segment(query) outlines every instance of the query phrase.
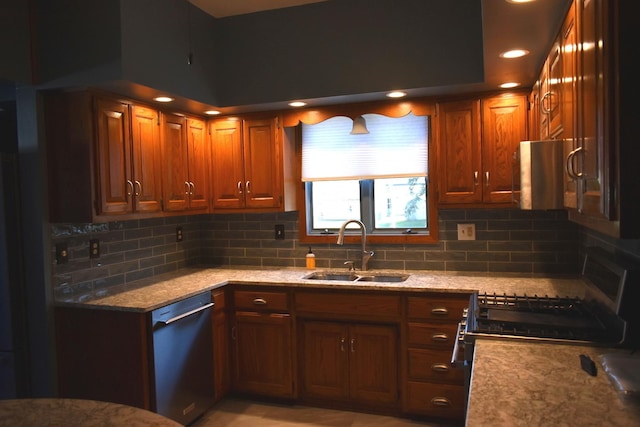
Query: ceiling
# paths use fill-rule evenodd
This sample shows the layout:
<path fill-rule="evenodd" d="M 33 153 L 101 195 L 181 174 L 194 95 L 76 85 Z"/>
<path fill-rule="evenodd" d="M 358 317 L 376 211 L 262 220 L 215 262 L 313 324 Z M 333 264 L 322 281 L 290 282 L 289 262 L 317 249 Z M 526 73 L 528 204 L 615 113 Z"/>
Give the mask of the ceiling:
<path fill-rule="evenodd" d="M 297 6 L 325 1 L 326 0 L 188 0 L 193 4 L 214 17 L 219 18 L 276 9 Z"/>
<path fill-rule="evenodd" d="M 536 0 L 530 3 L 516 5 L 507 0 L 482 0 L 482 14 L 485 79 L 484 83 L 446 88 L 416 88 L 409 91 L 410 96 L 419 96 L 487 91 L 499 89 L 499 85 L 505 82 L 517 82 L 522 87 L 528 88 L 534 85 L 543 63 L 561 24 L 562 19 L 568 8 L 571 0 Z M 216 18 L 247 14 L 309 4 L 326 0 L 188 0 L 193 4 Z M 523 58 L 513 59 L 505 59 L 498 56 L 501 52 L 516 48 L 528 49 L 531 53 Z M 354 97 L 350 101 L 369 100 L 365 94 Z"/>

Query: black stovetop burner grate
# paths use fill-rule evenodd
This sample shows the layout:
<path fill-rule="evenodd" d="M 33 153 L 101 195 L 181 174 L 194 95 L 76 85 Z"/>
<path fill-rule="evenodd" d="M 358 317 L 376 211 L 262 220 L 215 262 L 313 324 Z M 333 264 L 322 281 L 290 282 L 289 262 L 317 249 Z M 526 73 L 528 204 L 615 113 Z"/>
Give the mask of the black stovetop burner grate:
<path fill-rule="evenodd" d="M 473 331 L 478 333 L 554 339 L 569 340 L 602 341 L 607 339 L 606 329 L 593 309 L 580 298 L 518 295 L 500 295 L 483 293 L 477 295 L 474 311 Z"/>

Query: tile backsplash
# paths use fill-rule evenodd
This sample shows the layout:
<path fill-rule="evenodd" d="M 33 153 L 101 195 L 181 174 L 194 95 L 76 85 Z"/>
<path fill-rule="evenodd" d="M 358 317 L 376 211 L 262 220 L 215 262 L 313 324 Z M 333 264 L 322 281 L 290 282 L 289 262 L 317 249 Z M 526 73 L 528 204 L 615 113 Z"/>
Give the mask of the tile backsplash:
<path fill-rule="evenodd" d="M 253 214 L 210 214 L 124 221 L 96 224 L 51 224 L 53 275 L 55 300 L 79 299 L 106 294 L 116 287 L 188 266 L 260 267 L 265 268 L 304 267 L 307 245 L 298 241 L 298 212 Z M 581 227 L 567 220 L 566 211 L 523 211 L 515 209 L 444 209 L 439 212 L 440 241 L 434 245 L 367 245 L 376 252 L 370 263 L 370 269 L 421 270 L 546 274 L 574 274 L 579 272 Z M 317 268 L 344 268 L 344 260 L 359 258 L 360 245 L 321 244 L 313 246 Z M 476 240 L 457 240 L 458 223 L 475 224 Z M 67 264 L 56 264 L 55 244 L 67 244 L 69 256 Z M 89 242 L 96 238 L 100 246 L 100 257 L 89 258 Z M 284 226 L 284 240 L 275 240 L 275 224 Z M 184 238 L 181 242 L 176 239 L 176 228 L 181 226 Z"/>

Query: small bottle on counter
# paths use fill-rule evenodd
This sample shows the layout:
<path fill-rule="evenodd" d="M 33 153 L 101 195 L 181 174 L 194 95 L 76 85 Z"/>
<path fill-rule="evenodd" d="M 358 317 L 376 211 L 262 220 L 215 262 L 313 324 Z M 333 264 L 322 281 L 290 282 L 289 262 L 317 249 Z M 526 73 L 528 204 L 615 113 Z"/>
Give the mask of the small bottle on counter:
<path fill-rule="evenodd" d="M 312 251 L 310 246 L 308 252 L 306 255 L 306 268 L 309 269 L 316 269 L 316 264 L 315 255 Z"/>

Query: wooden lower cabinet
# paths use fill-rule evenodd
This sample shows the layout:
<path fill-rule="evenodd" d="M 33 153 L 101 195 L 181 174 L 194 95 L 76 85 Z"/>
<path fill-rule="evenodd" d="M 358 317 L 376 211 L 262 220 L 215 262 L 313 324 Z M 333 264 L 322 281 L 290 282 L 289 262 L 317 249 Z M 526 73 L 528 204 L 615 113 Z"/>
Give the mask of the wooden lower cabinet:
<path fill-rule="evenodd" d="M 385 406 L 395 406 L 398 400 L 398 362 L 397 349 L 398 334 L 396 326 L 386 325 L 354 324 L 339 322 L 306 320 L 302 322 L 301 341 L 301 396 L 307 398 Z"/>
<path fill-rule="evenodd" d="M 422 296 L 409 296 L 407 300 L 405 329 L 406 343 L 403 347 L 406 367 L 403 388 L 403 414 L 426 416 L 461 421 L 464 417 L 466 404 L 465 399 L 464 369 L 451 367 L 450 363 L 457 334 L 457 325 L 461 318 L 463 310 L 469 303 L 469 293 L 429 293 Z"/>
<path fill-rule="evenodd" d="M 232 387 L 235 392 L 240 393 L 287 399 L 295 397 L 294 378 L 294 346 L 291 315 L 289 311 L 289 293 L 285 290 L 262 287 L 241 286 L 233 290 L 233 301 L 235 312 L 231 334 L 233 368 Z"/>

